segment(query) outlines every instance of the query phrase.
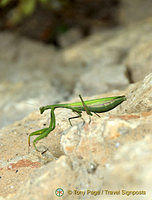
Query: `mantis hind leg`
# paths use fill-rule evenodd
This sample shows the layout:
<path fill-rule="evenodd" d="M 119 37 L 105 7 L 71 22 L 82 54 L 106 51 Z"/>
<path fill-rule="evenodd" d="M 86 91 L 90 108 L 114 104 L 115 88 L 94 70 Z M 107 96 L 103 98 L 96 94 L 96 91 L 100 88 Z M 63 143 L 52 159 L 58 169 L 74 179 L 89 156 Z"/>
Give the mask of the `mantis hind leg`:
<path fill-rule="evenodd" d="M 83 99 L 79 93 L 79 96 L 85 111 L 86 111 L 87 114 L 92 116 L 92 114 L 89 109 L 87 105 L 85 103 Z"/>
<path fill-rule="evenodd" d="M 89 116 L 89 123 L 90 125 L 91 121 L 91 117 L 90 116 L 92 116 L 92 114 L 89 109 L 87 105 L 86 105 L 84 100 L 83 99 L 79 93 L 79 95 L 80 99 L 84 108 L 84 109 Z"/>
<path fill-rule="evenodd" d="M 96 113 L 95 112 L 96 116 L 97 116 L 101 118 L 101 116 Z"/>

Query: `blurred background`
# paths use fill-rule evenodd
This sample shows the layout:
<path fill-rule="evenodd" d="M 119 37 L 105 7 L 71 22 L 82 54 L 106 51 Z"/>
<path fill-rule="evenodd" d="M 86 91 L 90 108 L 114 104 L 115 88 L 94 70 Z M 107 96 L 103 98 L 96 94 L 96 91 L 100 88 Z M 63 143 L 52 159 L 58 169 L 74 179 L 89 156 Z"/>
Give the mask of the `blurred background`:
<path fill-rule="evenodd" d="M 91 97 L 95 95 L 102 97 L 102 93 L 110 92 L 109 96 L 124 89 L 130 84 L 143 79 L 146 75 L 152 71 L 151 62 L 152 14 L 152 1 L 150 0 L 84 0 L 0 0 L 0 110 L 0 128 L 23 118 L 31 112 L 46 104 L 51 104 L 76 98 L 80 92 L 83 97 Z"/>
<path fill-rule="evenodd" d="M 91 34 L 99 29 L 103 29 L 106 27 L 112 27 L 118 25 L 118 13 L 120 2 L 120 0 L 64 0 L 2 0 L 0 4 L 0 19 L 1 17 L 0 26 L 0 30 L 8 30 L 17 32 L 24 36 L 38 40 L 48 44 L 52 44 L 57 47 L 64 47 L 64 44 L 62 44 L 61 37 L 64 33 L 68 32 L 71 30 L 75 30 L 75 34 L 77 34 L 77 39 L 85 37 Z"/>

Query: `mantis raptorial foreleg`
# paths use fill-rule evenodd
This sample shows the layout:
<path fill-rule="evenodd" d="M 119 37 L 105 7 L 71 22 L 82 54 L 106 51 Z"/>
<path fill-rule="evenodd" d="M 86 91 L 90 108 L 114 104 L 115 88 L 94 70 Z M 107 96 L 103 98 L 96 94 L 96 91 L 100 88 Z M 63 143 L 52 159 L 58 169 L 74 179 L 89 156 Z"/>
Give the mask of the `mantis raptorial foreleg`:
<path fill-rule="evenodd" d="M 41 139 L 42 139 L 48 135 L 50 131 L 48 133 L 48 130 L 49 128 L 45 131 L 39 136 L 35 139 L 34 138 L 33 145 L 37 151 L 39 151 L 36 146 L 36 142 L 40 140 Z"/>
<path fill-rule="evenodd" d="M 49 128 L 46 128 L 39 130 L 31 133 L 28 138 L 28 143 L 30 147 L 30 137 L 36 135 L 40 135 L 44 133 L 42 132 L 44 132 Z"/>
<path fill-rule="evenodd" d="M 51 111 L 51 119 L 49 128 L 45 128 L 38 131 L 36 131 L 30 134 L 29 137 L 28 142 L 30 146 L 30 137 L 34 135 L 39 135 L 35 140 L 34 138 L 33 145 L 38 152 L 38 150 L 36 146 L 36 142 L 42 139 L 47 136 L 50 132 L 54 130 L 55 126 L 55 119 L 54 108 L 52 108 Z"/>

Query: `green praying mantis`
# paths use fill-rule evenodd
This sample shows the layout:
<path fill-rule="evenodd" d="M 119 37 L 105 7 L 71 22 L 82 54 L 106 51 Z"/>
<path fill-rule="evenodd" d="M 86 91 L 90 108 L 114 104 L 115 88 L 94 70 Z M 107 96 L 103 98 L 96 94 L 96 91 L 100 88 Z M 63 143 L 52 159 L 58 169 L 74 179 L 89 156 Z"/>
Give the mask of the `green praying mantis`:
<path fill-rule="evenodd" d="M 90 116 L 94 115 L 91 113 L 95 113 L 99 118 L 100 116 L 96 113 L 101 113 L 106 112 L 113 109 L 126 100 L 126 98 L 123 94 L 123 96 L 118 96 L 102 98 L 97 99 L 89 100 L 84 101 L 80 94 L 79 96 L 81 101 L 79 102 L 70 103 L 64 104 L 57 104 L 40 107 L 40 112 L 41 114 L 46 110 L 50 109 L 51 110 L 50 115 L 51 113 L 51 118 L 49 127 L 48 128 L 44 128 L 37 131 L 31 133 L 28 138 L 28 143 L 30 147 L 30 137 L 35 135 L 39 135 L 38 137 L 34 139 L 33 144 L 34 148 L 35 146 L 36 151 L 39 151 L 36 146 L 36 144 L 37 142 L 45 137 L 47 137 L 49 133 L 55 129 L 55 125 L 56 121 L 54 111 L 57 108 L 63 108 L 70 109 L 75 113 L 77 113 L 77 115 L 73 117 L 68 118 L 70 124 L 72 127 L 71 120 L 77 118 L 82 117 L 82 111 L 84 111 Z"/>

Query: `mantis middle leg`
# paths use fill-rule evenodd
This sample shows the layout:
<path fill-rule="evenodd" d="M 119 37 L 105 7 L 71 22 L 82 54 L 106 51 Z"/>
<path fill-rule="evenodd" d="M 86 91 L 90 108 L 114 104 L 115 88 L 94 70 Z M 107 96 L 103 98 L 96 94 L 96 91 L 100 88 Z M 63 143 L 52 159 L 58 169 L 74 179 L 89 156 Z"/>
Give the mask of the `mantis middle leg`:
<path fill-rule="evenodd" d="M 72 127 L 71 119 L 80 118 L 80 116 L 83 121 L 83 125 L 85 123 L 84 118 L 83 120 L 81 112 L 76 111 L 72 110 L 78 114 L 79 115 L 72 117 L 68 118 L 70 124 Z"/>

